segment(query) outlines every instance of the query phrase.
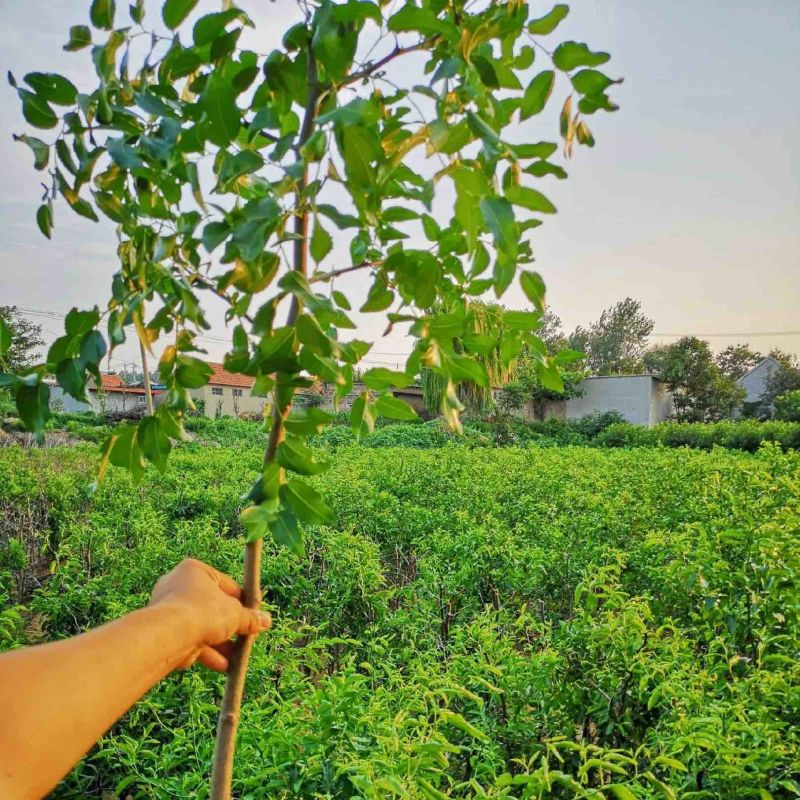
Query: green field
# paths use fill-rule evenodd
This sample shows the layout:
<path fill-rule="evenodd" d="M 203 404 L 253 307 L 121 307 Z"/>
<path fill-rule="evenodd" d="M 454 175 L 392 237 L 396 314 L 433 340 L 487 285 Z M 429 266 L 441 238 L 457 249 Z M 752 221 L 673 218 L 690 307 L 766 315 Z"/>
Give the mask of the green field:
<path fill-rule="evenodd" d="M 337 527 L 307 531 L 307 557 L 301 558 L 268 543 L 263 565 L 266 599 L 275 619 L 274 631 L 258 641 L 247 683 L 234 790 L 239 798 L 680 798 L 791 798 L 800 796 L 800 512 L 800 455 L 767 445 L 755 454 L 714 449 L 481 448 L 450 444 L 434 449 L 339 447 L 331 470 L 315 480 L 337 516 Z M 217 442 L 181 446 L 163 476 L 151 470 L 139 487 L 115 470 L 90 502 L 84 498 L 96 455 L 89 445 L 45 450 L 0 449 L 0 640 L 2 647 L 67 636 L 144 604 L 157 576 L 189 554 L 238 576 L 241 569 L 240 494 L 252 481 L 261 459 L 256 441 L 242 447 L 222 436 Z M 197 668 L 165 680 L 128 714 L 55 792 L 55 797 L 204 798 L 223 677 Z"/>

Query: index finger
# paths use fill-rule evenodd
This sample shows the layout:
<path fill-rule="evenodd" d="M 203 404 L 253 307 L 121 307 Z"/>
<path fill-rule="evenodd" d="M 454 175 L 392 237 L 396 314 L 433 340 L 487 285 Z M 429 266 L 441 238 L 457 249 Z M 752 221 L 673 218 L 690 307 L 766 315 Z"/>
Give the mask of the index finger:
<path fill-rule="evenodd" d="M 208 569 L 222 591 L 226 594 L 239 600 L 242 600 L 242 589 L 231 577 L 224 573 L 217 570 L 209 565 L 206 565 Z"/>

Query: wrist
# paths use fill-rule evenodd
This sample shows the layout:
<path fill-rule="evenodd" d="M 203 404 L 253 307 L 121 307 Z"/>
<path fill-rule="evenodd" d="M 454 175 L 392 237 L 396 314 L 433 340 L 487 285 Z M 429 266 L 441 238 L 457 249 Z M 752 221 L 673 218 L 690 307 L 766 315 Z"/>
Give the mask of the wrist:
<path fill-rule="evenodd" d="M 180 652 L 201 647 L 204 643 L 202 627 L 196 611 L 191 604 L 179 600 L 165 599 L 147 607 L 158 614 L 165 627 L 169 631 L 170 640 Z"/>

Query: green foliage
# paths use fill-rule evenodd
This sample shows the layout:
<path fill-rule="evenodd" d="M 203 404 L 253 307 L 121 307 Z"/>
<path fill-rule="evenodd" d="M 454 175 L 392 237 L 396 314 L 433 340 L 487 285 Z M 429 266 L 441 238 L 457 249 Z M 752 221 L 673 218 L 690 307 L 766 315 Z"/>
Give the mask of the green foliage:
<path fill-rule="evenodd" d="M 729 418 L 742 403 L 746 394 L 745 390 L 737 386 L 734 379 L 724 374 L 716 364 L 708 343 L 695 337 L 684 337 L 675 343 L 651 350 L 647 355 L 648 368 L 667 384 L 671 392 L 676 418 L 684 422 L 711 422 Z"/>
<path fill-rule="evenodd" d="M 577 328 L 569 338 L 569 345 L 572 349 L 585 353 L 587 367 L 591 375 L 635 374 L 643 370 L 647 339 L 654 327 L 654 322 L 641 311 L 641 303 L 628 297 L 611 308 L 603 311 L 598 321 L 587 329 Z"/>
<path fill-rule="evenodd" d="M 0 306 L 0 372 L 23 372 L 31 368 L 40 357 L 44 342 L 41 335 L 41 326 L 31 322 L 13 306 Z"/>
<path fill-rule="evenodd" d="M 800 422 L 800 389 L 795 389 L 777 397 L 775 401 L 775 419 L 790 422 Z"/>
<path fill-rule="evenodd" d="M 791 797 L 796 788 L 799 723 L 793 698 L 798 694 L 800 456 L 767 446 L 754 455 L 724 451 L 556 449 L 373 449 L 361 446 L 339 450 L 333 470 L 310 480 L 336 514 L 336 526 L 310 526 L 303 556 L 267 541 L 263 560 L 265 595 L 276 627 L 256 645 L 248 679 L 235 792 L 242 797 L 462 798 L 633 797 L 645 800 L 668 797 Z M 204 446 L 197 440 L 177 447 L 167 474 L 149 471 L 137 488 L 125 472 L 113 472 L 89 501 L 83 493 L 94 461 L 90 449 L 0 450 L 0 638 L 4 647 L 70 635 L 142 605 L 159 574 L 188 554 L 236 575 L 241 567 L 240 486 L 261 468 L 261 441 L 233 439 L 228 445 Z M 204 795 L 211 741 L 203 734 L 213 725 L 223 678 L 194 669 L 168 677 L 126 714 L 56 790 L 55 798 L 112 794 L 162 798 Z M 194 420 L 206 431 L 260 430 L 253 422 Z M 410 424 L 391 427 L 417 431 L 430 426 Z"/>
<path fill-rule="evenodd" d="M 690 447 L 704 449 L 711 449 L 716 446 L 753 452 L 759 449 L 764 441 L 775 443 L 786 449 L 800 449 L 800 424 L 789 422 L 759 422 L 750 420 L 717 422 L 712 424 L 664 422 L 650 428 L 623 423 L 614 424 L 608 427 L 595 438 L 594 443 L 601 446 L 616 447 L 635 447 L 663 445 L 669 447 Z"/>
<path fill-rule="evenodd" d="M 389 390 L 429 369 L 443 385 L 441 411 L 456 430 L 462 403 L 455 386 L 484 406 L 493 372 L 507 370 L 520 342 L 541 350 L 532 313 L 499 336 L 488 332 L 472 347 L 472 315 L 460 312 L 466 299 L 492 291 L 499 298 L 533 256 L 527 233 L 556 208 L 532 183 L 548 174 L 567 175 L 560 166 L 545 161 L 556 149 L 555 142 L 508 143 L 520 120 L 546 111 L 559 79 L 568 94 L 558 122 L 568 155 L 575 144 L 595 144 L 584 118 L 598 109 L 615 111 L 605 92 L 612 79 L 590 79 L 586 71 L 610 58 L 574 41 L 540 47 L 554 67 L 531 76 L 537 37 L 552 35 L 569 10 L 562 3 L 536 19 L 522 3 L 448 4 L 433 0 L 396 6 L 367 0 L 302 4 L 280 47 L 264 55 L 238 45 L 241 33 L 254 24 L 245 12 L 230 3 L 187 24 L 197 0 L 163 0 L 155 18 L 146 17 L 143 2 L 117 8 L 113 0 L 91 0 L 87 25 L 72 26 L 65 50 L 90 58 L 96 77 L 79 88 L 57 73 L 30 73 L 17 89 L 28 124 L 56 131 L 53 142 L 19 136 L 33 152 L 35 167 L 52 175 L 36 223 L 50 237 L 59 195 L 78 215 L 96 221 L 101 214 L 116 224 L 119 243 L 104 336 L 99 333 L 100 311 L 70 311 L 65 332 L 25 382 L 3 373 L 15 394 L 21 419 L 40 436 L 48 416 L 43 376 L 51 372 L 66 393 L 81 400 L 105 353 L 124 342 L 131 324 L 144 347 L 169 337 L 157 370 L 167 397 L 156 416 L 110 434 L 100 461 L 101 476 L 109 464 L 127 467 L 140 479 L 148 463 L 163 470 L 172 442 L 181 439 L 184 420 L 194 407 L 191 391 L 206 385 L 211 372 L 197 357 L 209 299 L 225 301 L 233 340 L 224 360 L 226 369 L 255 378 L 262 393 L 270 396 L 276 443 L 297 393 L 319 380 L 335 384 L 337 401 L 350 393 L 356 367 L 372 344 L 339 334 L 356 326 L 347 313 L 352 303 L 334 284 L 343 273 L 359 273 L 355 290 L 368 289 L 361 312 L 384 314 L 388 326 L 408 321 L 418 342 L 401 375 L 361 394 L 350 421 L 360 436 L 371 432 L 379 415 L 402 420 L 414 415 Z M 333 249 L 332 226 L 352 234 L 349 262 L 323 268 Z M 284 458 L 277 478 L 283 499 L 295 497 L 284 472 L 307 472 L 305 459 Z M 541 311 L 545 286 L 536 273 L 522 272 L 523 289 Z M 440 187 L 455 189 L 455 204 L 435 220 L 429 215 Z M 550 357 L 543 351 L 537 362 L 543 384 L 561 385 Z M 298 510 L 269 501 L 268 518 Z M 437 316 L 437 308 L 448 308 L 446 325 Z"/>

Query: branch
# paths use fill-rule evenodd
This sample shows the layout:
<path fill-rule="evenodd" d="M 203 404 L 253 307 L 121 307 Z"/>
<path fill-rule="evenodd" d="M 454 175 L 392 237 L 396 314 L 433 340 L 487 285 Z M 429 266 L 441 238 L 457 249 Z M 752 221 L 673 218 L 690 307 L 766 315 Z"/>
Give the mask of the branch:
<path fill-rule="evenodd" d="M 368 267 L 379 266 L 383 263 L 380 259 L 375 261 L 364 261 L 358 264 L 333 270 L 326 272 L 317 272 L 311 276 L 308 283 L 330 281 L 342 275 L 350 273 Z"/>
<path fill-rule="evenodd" d="M 424 49 L 428 49 L 431 45 L 435 44 L 439 37 L 437 35 L 414 45 L 403 47 L 397 47 L 384 57 L 364 68 L 356 72 L 350 74 L 337 88 L 342 88 L 370 76 L 395 59 L 408 53 Z"/>

